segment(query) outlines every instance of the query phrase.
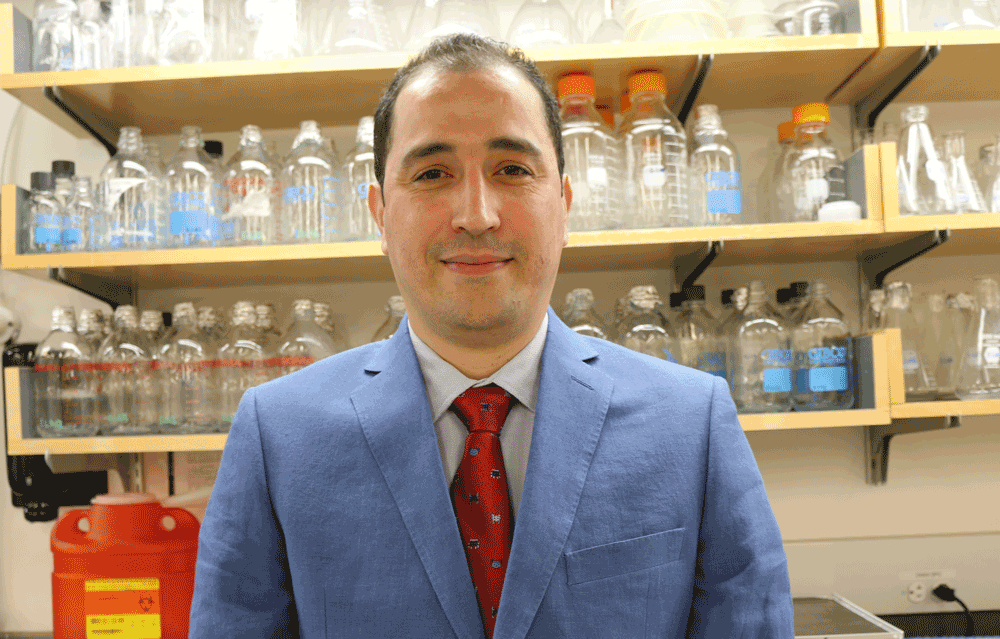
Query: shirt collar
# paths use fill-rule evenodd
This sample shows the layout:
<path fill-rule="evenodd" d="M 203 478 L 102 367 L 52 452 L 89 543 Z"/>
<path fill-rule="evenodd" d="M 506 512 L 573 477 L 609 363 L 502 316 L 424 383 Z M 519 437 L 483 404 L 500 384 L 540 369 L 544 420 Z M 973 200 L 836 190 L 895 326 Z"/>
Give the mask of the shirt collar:
<path fill-rule="evenodd" d="M 535 412 L 541 358 L 547 333 L 548 317 L 546 313 L 538 330 L 530 342 L 508 362 L 492 375 L 482 380 L 470 379 L 442 358 L 419 337 L 407 319 L 409 332 L 423 377 L 433 417 L 435 422 L 447 411 L 458 396 L 468 388 L 496 384 L 512 395 L 531 412 Z"/>

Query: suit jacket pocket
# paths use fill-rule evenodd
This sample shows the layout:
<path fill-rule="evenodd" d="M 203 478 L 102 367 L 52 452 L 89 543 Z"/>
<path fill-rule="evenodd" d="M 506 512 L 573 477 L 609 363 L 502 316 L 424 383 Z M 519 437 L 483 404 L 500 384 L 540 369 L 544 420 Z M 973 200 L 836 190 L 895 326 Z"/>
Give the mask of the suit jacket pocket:
<path fill-rule="evenodd" d="M 565 553 L 568 585 L 578 584 L 655 567 L 679 559 L 685 528 L 684 527 Z"/>

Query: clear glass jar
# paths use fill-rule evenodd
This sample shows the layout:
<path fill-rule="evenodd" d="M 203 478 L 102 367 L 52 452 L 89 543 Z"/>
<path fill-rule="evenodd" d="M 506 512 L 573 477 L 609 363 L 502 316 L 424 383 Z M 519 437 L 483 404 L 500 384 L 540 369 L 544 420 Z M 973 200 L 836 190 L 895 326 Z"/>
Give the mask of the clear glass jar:
<path fill-rule="evenodd" d="M 816 280 L 808 284 L 808 294 L 803 307 L 795 316 L 795 323 L 791 333 L 794 368 L 794 389 L 792 395 L 793 404 L 796 410 L 839 410 L 851 408 L 855 400 L 851 333 L 842 313 L 830 300 L 829 288 L 824 281 Z"/>
<path fill-rule="evenodd" d="M 40 437 L 92 436 L 98 431 L 97 412 L 98 378 L 92 349 L 82 337 L 76 333 L 73 307 L 57 306 L 52 311 L 51 331 L 37 347 L 33 384 L 36 413 L 36 431 Z"/>
<path fill-rule="evenodd" d="M 687 139 L 683 126 L 670 111 L 665 102 L 665 77 L 659 72 L 641 72 L 629 76 L 629 95 L 631 106 L 618 129 L 624 145 L 625 175 L 624 211 L 633 211 L 635 216 L 633 223 L 625 228 L 648 228 L 688 226 L 690 222 L 688 196 L 689 187 L 688 174 Z"/>
<path fill-rule="evenodd" d="M 42 71 L 65 71 L 74 69 L 74 52 L 73 21 L 77 11 L 77 4 L 69 0 L 36 0 L 32 25 L 33 42 L 31 47 L 32 55 L 32 70 L 37 72 Z"/>
<path fill-rule="evenodd" d="M 693 225 L 733 225 L 742 223 L 742 186 L 740 156 L 735 146 L 728 138 L 728 134 L 723 128 L 717 105 L 701 105 L 696 108 L 696 121 L 693 130 L 693 149 L 690 160 L 691 187 L 690 191 L 691 211 L 691 221 Z"/>
<path fill-rule="evenodd" d="M 347 341 L 337 328 L 333 321 L 330 304 L 318 302 L 313 302 L 314 319 L 317 324 L 322 328 L 335 344 L 335 352 L 339 353 L 349 349 Z"/>
<path fill-rule="evenodd" d="M 784 161 L 781 181 L 777 186 L 777 198 L 780 215 L 784 221 L 799 222 L 819 220 L 820 212 L 826 204 L 846 200 L 845 174 L 841 156 L 828 137 L 826 130 L 830 122 L 829 105 L 818 103 L 798 105 L 793 111 L 793 119 L 796 129 L 795 141 Z"/>
<path fill-rule="evenodd" d="M 594 107 L 596 88 L 593 78 L 585 74 L 569 74 L 560 78 L 558 85 L 562 127 L 562 142 L 565 161 L 565 174 L 569 175 L 573 192 L 573 200 L 569 215 L 569 231 L 580 231 L 621 228 L 622 144 Z"/>
<path fill-rule="evenodd" d="M 29 243 L 27 247 L 29 253 L 45 253 L 61 251 L 62 212 L 54 192 L 54 178 L 50 172 L 32 172 L 31 177 L 31 190 L 24 216 L 28 230 Z"/>
<path fill-rule="evenodd" d="M 256 326 L 260 332 L 263 347 L 270 356 L 265 363 L 266 375 L 269 380 L 279 378 L 282 373 L 276 349 L 282 344 L 281 333 L 277 325 L 274 305 L 269 304 L 256 304 L 255 308 L 256 316 Z"/>
<path fill-rule="evenodd" d="M 148 398 L 142 395 L 151 375 L 151 359 L 148 349 L 148 343 L 139 331 L 139 317 L 137 308 L 128 304 L 115 308 L 113 319 L 114 331 L 102 346 L 100 353 L 101 394 L 108 404 L 100 426 L 101 435 L 120 436 L 146 434 L 155 432 L 153 423 L 148 420 L 148 407 L 139 405 Z"/>
<path fill-rule="evenodd" d="M 956 395 L 963 400 L 1000 399 L 1000 285 L 993 278 L 977 278 L 975 284 L 977 303 L 974 315 L 970 323 L 963 342 L 964 356 L 961 362 L 956 387 Z"/>
<path fill-rule="evenodd" d="M 376 342 L 390 339 L 398 329 L 406 312 L 405 303 L 402 297 L 398 295 L 389 297 L 386 308 L 386 312 L 388 316 L 384 322 L 374 335 L 370 342 Z"/>
<path fill-rule="evenodd" d="M 721 339 L 717 331 L 717 320 L 706 307 L 704 286 L 695 285 L 681 291 L 680 311 L 676 319 L 680 358 L 679 362 L 686 366 L 726 379 L 726 351 L 725 340 Z"/>
<path fill-rule="evenodd" d="M 559 0 L 525 0 L 511 21 L 507 41 L 518 48 L 547 47 L 574 44 L 581 42 L 573 19 Z"/>
<path fill-rule="evenodd" d="M 106 219 L 105 250 L 146 249 L 162 248 L 165 239 L 166 227 L 163 204 L 158 197 L 161 193 L 160 174 L 143 152 L 143 142 L 140 130 L 135 127 L 122 127 L 118 143 L 118 153 L 104 166 L 98 184 L 98 200 Z"/>
<path fill-rule="evenodd" d="M 345 157 L 343 173 L 348 183 L 345 198 L 347 203 L 345 207 L 348 218 L 348 239 L 357 240 L 376 240 L 380 238 L 379 230 L 369 210 L 367 202 L 369 188 L 373 183 L 377 183 L 374 167 L 374 117 L 364 115 L 359 122 L 356 137 L 356 146 Z"/>
<path fill-rule="evenodd" d="M 214 376 L 210 363 L 214 359 L 209 350 L 207 337 L 197 328 L 195 307 L 192 303 L 181 303 L 174 305 L 171 331 L 166 338 L 158 359 L 158 368 L 165 393 L 163 410 L 160 421 L 160 431 L 166 434 L 191 434 L 212 432 L 215 427 L 218 403 Z"/>
<path fill-rule="evenodd" d="M 241 130 L 240 147 L 227 164 L 223 172 L 223 183 L 227 195 L 225 216 L 221 225 L 222 243 L 226 245 L 241 246 L 273 244 L 281 240 L 276 235 L 281 214 L 281 195 L 277 168 L 272 157 L 265 149 L 260 128 L 253 125 L 246 125 Z"/>
<path fill-rule="evenodd" d="M 300 299 L 293 302 L 292 315 L 292 323 L 282 337 L 282 342 L 276 351 L 282 376 L 298 371 L 336 352 L 336 345 L 326 332 L 315 321 L 311 300 Z"/>
<path fill-rule="evenodd" d="M 312 243 L 340 241 L 346 233 L 345 219 L 340 213 L 340 199 L 343 182 L 340 172 L 341 164 L 335 153 L 328 149 L 316 121 L 303 121 L 300 125 L 300 131 L 293 143 L 292 149 L 284 161 L 281 180 L 284 186 L 283 225 L 282 235 L 287 243 Z"/>
<path fill-rule="evenodd" d="M 970 213 L 987 212 L 987 207 L 978 184 L 973 178 L 965 156 L 965 135 L 963 131 L 950 131 L 944 134 L 944 148 L 948 174 L 955 197 L 955 213 Z"/>
<path fill-rule="evenodd" d="M 897 328 L 901 331 L 903 369 L 906 402 L 931 401 L 937 397 L 937 382 L 934 376 L 932 367 L 923 359 L 919 344 L 920 331 L 911 309 L 911 286 L 904 282 L 893 282 L 885 287 L 886 292 L 880 319 L 880 329 Z"/>
<path fill-rule="evenodd" d="M 676 338 L 671 323 L 663 312 L 663 304 L 655 286 L 638 286 L 632 288 L 628 294 L 626 308 L 621 327 L 621 345 L 632 350 L 671 362 L 676 363 L 678 351 Z"/>
<path fill-rule="evenodd" d="M 740 287 L 733 290 L 730 298 L 732 311 L 730 315 L 719 324 L 716 332 L 725 350 L 726 366 L 726 378 L 730 386 L 731 393 L 733 389 L 737 364 L 740 360 L 734 349 L 736 331 L 740 324 L 743 312 L 749 299 L 749 291 L 747 287 Z"/>
<path fill-rule="evenodd" d="M 222 202 L 221 168 L 205 150 L 200 126 L 186 126 L 181 129 L 180 148 L 166 167 L 166 181 L 169 205 L 169 246 L 174 248 L 215 246 L 220 243 L 220 231 L 219 206 Z"/>
<path fill-rule="evenodd" d="M 605 340 L 609 339 L 609 332 L 605 324 L 595 311 L 595 301 L 592 291 L 586 288 L 578 288 L 569 292 L 566 297 L 562 318 L 565 324 L 574 331 L 583 335 L 587 335 Z"/>
<path fill-rule="evenodd" d="M 944 160 L 934 143 L 934 136 L 927 122 L 929 110 L 925 105 L 912 105 L 902 110 L 903 129 L 900 134 L 898 146 L 897 173 L 900 209 L 900 215 L 921 215 L 954 213 L 956 208 L 954 195 Z"/>
<path fill-rule="evenodd" d="M 748 286 L 749 293 L 748 302 L 742 313 L 733 337 L 734 377 L 731 384 L 736 405 L 739 410 L 746 413 L 781 412 L 790 410 L 792 389 L 792 358 L 790 336 L 783 319 L 768 301 L 767 292 L 762 281 L 752 281 Z"/>
<path fill-rule="evenodd" d="M 219 348 L 217 372 L 219 388 L 220 409 L 219 432 L 227 432 L 235 415 L 242 397 L 246 390 L 268 381 L 267 361 L 271 355 L 265 348 L 262 333 L 256 324 L 255 303 L 248 301 L 240 301 L 234 305 L 232 313 L 233 326 Z"/>

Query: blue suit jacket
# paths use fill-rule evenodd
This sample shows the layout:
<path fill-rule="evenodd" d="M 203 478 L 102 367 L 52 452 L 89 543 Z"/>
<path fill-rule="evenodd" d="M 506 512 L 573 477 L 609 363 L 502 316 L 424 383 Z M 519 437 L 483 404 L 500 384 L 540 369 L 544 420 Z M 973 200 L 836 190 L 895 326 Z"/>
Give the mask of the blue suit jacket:
<path fill-rule="evenodd" d="M 494 636 L 498 639 L 609 637 L 793 638 L 792 605 L 783 544 L 760 475 L 723 380 L 572 332 L 550 309 L 528 465 Z M 405 322 L 390 341 L 355 348 L 247 392 L 234 419 L 201 532 L 189 637 L 410 637 L 482 639 L 484 632 L 450 497 L 421 373 Z"/>

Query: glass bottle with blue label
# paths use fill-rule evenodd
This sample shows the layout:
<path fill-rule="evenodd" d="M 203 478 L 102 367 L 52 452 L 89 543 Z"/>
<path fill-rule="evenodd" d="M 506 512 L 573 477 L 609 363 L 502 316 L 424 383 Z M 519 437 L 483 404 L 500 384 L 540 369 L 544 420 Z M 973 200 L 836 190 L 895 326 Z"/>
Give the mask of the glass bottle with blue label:
<path fill-rule="evenodd" d="M 977 278 L 975 286 L 977 301 L 974 315 L 963 340 L 964 355 L 960 366 L 956 388 L 956 395 L 963 400 L 1000 399 L 1000 286 L 995 279 L 987 278 Z"/>
<path fill-rule="evenodd" d="M 302 121 L 299 133 L 293 143 L 292 149 L 285 159 L 282 174 L 284 189 L 282 223 L 284 241 L 291 243 L 313 243 L 339 241 L 344 234 L 343 219 L 339 212 L 339 200 L 343 182 L 340 174 L 341 164 L 334 151 L 326 145 L 316 121 Z"/>
<path fill-rule="evenodd" d="M 166 231 L 164 221 L 160 215 L 162 204 L 157 200 L 159 171 L 154 168 L 143 150 L 143 141 L 140 129 L 133 127 L 122 127 L 118 143 L 118 153 L 107 163 L 102 171 L 98 185 L 99 204 L 105 217 L 107 230 L 101 249 L 115 251 L 148 248 L 162 248 L 162 236 Z"/>
<path fill-rule="evenodd" d="M 805 306 L 796 317 L 796 324 L 792 330 L 792 344 L 794 367 L 794 387 L 792 398 L 796 410 L 837 410 L 851 408 L 854 402 L 853 358 L 850 329 L 843 318 L 843 314 L 830 300 L 829 288 L 824 281 L 817 280 L 809 283 Z"/>
<path fill-rule="evenodd" d="M 705 286 L 695 285 L 681 291 L 680 311 L 676 319 L 678 344 L 681 364 L 726 379 L 725 362 L 725 342 L 717 333 L 717 320 L 705 306 Z"/>
<path fill-rule="evenodd" d="M 728 307 L 724 296 L 722 300 L 723 307 L 732 311 L 717 327 L 716 333 L 722 344 L 725 351 L 726 363 L 726 378 L 730 386 L 731 393 L 733 389 L 733 383 L 735 379 L 735 367 L 740 358 L 735 354 L 733 343 L 736 330 L 741 323 L 742 314 L 747 304 L 749 293 L 747 287 L 741 287 L 729 291 Z"/>
<path fill-rule="evenodd" d="M 274 160 L 265 148 L 261 129 L 254 125 L 246 125 L 241 130 L 240 147 L 225 167 L 223 183 L 226 194 L 226 209 L 221 226 L 222 244 L 233 246 L 269 245 L 277 242 L 276 232 L 280 227 L 277 221 L 281 213 L 281 196 L 277 176 L 279 169 L 274 165 Z"/>
<path fill-rule="evenodd" d="M 186 126 L 182 128 L 179 150 L 170 161 L 166 170 L 169 216 L 169 248 L 205 247 L 218 244 L 220 227 L 217 205 L 221 188 L 220 167 L 204 149 L 200 126 Z"/>
<path fill-rule="evenodd" d="M 699 105 L 696 110 L 696 120 L 693 131 L 693 149 L 690 160 L 691 185 L 690 189 L 692 225 L 729 225 L 742 223 L 742 186 L 739 154 L 722 125 L 717 105 Z"/>
<path fill-rule="evenodd" d="M 32 23 L 33 41 L 31 48 L 33 53 L 32 64 L 32 71 L 65 71 L 73 69 L 74 59 L 73 20 L 77 13 L 77 4 L 71 0 L 37 0 Z"/>
<path fill-rule="evenodd" d="M 28 250 L 32 253 L 44 253 L 61 251 L 61 235 L 62 213 L 54 192 L 54 178 L 50 172 L 32 172 L 31 177 L 31 189 L 25 215 L 29 231 L 29 241 Z"/>
<path fill-rule="evenodd" d="M 343 173 L 348 181 L 348 193 L 346 194 L 348 223 L 347 239 L 366 240 L 378 240 L 380 236 L 378 228 L 368 208 L 367 199 L 370 185 L 377 182 L 374 169 L 374 117 L 364 115 L 359 122 L 356 137 L 356 147 L 346 156 Z"/>
<path fill-rule="evenodd" d="M 604 322 L 597 314 L 594 308 L 595 302 L 592 290 L 585 288 L 571 290 L 566 296 L 564 309 L 561 317 L 568 327 L 578 333 L 608 340 L 608 330 Z"/>
<path fill-rule="evenodd" d="M 796 106 L 793 111 L 796 135 L 792 148 L 785 158 L 780 182 L 776 186 L 776 197 L 782 221 L 797 222 L 817 221 L 820 213 L 826 204 L 846 200 L 846 188 L 844 167 L 839 153 L 828 137 L 827 130 L 830 123 L 829 106 L 822 103 L 810 103 Z"/>
<path fill-rule="evenodd" d="M 737 408 L 743 413 L 783 412 L 790 410 L 792 389 L 792 358 L 790 336 L 782 317 L 770 304 L 764 284 L 760 281 L 753 281 L 748 284 L 749 298 L 733 336 L 733 354 L 736 359 L 731 386 Z"/>
<path fill-rule="evenodd" d="M 629 292 L 621 329 L 621 345 L 632 350 L 650 355 L 657 358 L 676 363 L 678 350 L 673 328 L 663 312 L 663 304 L 655 286 L 636 286 Z"/>
<path fill-rule="evenodd" d="M 902 363 L 904 377 L 905 397 L 907 402 L 932 401 L 937 397 L 937 382 L 934 376 L 934 367 L 925 362 L 919 347 L 919 328 L 911 308 L 911 286 L 904 282 L 894 282 L 886 286 L 885 300 L 880 315 L 880 329 L 895 328 L 901 329 Z"/>

